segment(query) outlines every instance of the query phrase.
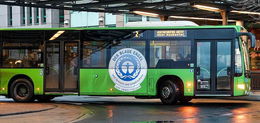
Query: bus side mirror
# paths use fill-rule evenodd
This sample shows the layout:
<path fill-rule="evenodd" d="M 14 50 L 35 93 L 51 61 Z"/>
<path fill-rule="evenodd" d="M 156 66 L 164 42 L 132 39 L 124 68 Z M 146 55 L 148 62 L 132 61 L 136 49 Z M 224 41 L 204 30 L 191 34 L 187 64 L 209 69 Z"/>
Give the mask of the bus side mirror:
<path fill-rule="evenodd" d="M 250 38 L 249 39 L 251 40 L 251 47 L 249 48 L 255 48 L 256 42 L 256 38 L 254 34 L 249 32 L 238 32 L 237 35 L 238 37 L 242 36 L 246 36 Z"/>

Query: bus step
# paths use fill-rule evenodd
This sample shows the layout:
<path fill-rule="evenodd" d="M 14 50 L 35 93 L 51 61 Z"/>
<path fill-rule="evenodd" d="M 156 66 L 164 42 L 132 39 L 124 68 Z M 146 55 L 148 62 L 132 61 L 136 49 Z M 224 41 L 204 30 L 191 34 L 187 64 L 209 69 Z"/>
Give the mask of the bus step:
<path fill-rule="evenodd" d="M 80 93 L 74 92 L 45 92 L 46 95 L 78 95 Z"/>
<path fill-rule="evenodd" d="M 232 95 L 228 94 L 195 94 L 195 96 L 209 97 L 212 96 L 221 97 L 225 96 L 223 97 L 230 96 Z"/>

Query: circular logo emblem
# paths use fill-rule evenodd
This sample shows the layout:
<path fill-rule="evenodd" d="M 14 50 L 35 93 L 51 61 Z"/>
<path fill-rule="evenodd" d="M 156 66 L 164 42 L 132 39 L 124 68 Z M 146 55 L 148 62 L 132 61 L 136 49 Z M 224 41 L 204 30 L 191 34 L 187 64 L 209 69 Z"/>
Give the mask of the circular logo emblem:
<path fill-rule="evenodd" d="M 144 56 L 137 50 L 130 48 L 125 48 L 116 52 L 111 58 L 109 64 L 109 71 L 110 77 L 115 84 L 115 88 L 122 91 L 127 92 L 138 90 L 140 88 L 141 88 L 140 84 L 142 83 L 146 76 L 147 72 L 147 63 Z"/>

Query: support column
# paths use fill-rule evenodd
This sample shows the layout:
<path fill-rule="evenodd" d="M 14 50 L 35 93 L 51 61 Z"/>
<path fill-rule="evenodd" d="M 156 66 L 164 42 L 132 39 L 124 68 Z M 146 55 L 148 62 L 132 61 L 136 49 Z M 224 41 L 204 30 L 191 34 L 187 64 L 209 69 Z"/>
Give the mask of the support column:
<path fill-rule="evenodd" d="M 220 13 L 222 17 L 222 25 L 228 25 L 228 15 L 226 10 L 222 11 Z"/>
<path fill-rule="evenodd" d="M 244 21 L 238 20 L 237 22 L 236 20 L 236 25 L 240 26 L 244 26 Z"/>
<path fill-rule="evenodd" d="M 167 21 L 169 17 L 170 16 L 160 16 L 160 20 L 163 21 Z"/>
<path fill-rule="evenodd" d="M 99 14 L 99 21 L 98 19 L 99 23 L 99 27 L 105 27 L 105 13 L 101 12 Z"/>

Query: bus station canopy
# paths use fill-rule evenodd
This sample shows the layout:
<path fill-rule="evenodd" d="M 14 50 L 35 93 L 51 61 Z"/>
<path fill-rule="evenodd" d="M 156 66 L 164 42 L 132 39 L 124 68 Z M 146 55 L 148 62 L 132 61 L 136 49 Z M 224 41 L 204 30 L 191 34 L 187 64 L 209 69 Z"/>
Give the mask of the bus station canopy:
<path fill-rule="evenodd" d="M 140 11 L 144 12 L 155 13 L 154 15 L 164 16 L 171 17 L 180 16 L 206 18 L 221 19 L 222 17 L 219 11 L 223 11 L 227 12 L 227 16 L 229 20 L 235 20 L 250 21 L 255 22 L 260 20 L 260 0 L 0 0 L 0 4 L 9 5 L 21 6 L 36 7 L 45 8 L 60 9 L 78 11 L 98 12 L 117 13 L 133 13 L 136 11 Z M 204 8 L 200 9 L 195 5 L 205 5 Z"/>

